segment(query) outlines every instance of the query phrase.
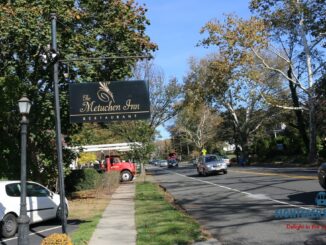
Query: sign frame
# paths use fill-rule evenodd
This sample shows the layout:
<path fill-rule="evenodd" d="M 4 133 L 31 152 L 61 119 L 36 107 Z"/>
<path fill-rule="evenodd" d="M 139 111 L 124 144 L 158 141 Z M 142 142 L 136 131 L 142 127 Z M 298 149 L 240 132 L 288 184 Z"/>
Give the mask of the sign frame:
<path fill-rule="evenodd" d="M 69 101 L 70 123 L 83 123 L 87 122 L 91 123 L 96 122 L 105 122 L 131 120 L 144 120 L 150 118 L 150 105 L 148 84 L 143 80 L 136 80 L 132 81 L 116 81 L 104 82 L 82 83 L 74 83 L 69 85 Z"/>

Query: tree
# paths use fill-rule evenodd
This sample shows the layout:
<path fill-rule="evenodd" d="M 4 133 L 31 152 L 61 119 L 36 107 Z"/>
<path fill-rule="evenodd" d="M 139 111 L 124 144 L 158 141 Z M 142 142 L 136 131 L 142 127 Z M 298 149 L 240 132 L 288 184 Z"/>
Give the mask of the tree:
<path fill-rule="evenodd" d="M 104 127 L 105 124 L 95 123 L 88 123 L 83 125 L 82 129 L 77 133 L 70 136 L 70 139 L 71 145 L 82 145 L 103 144 L 108 144 L 113 143 L 120 142 L 120 140 L 118 136 L 109 128 L 108 127 Z"/>
<path fill-rule="evenodd" d="M 147 121 L 116 123 L 109 126 L 112 131 L 123 139 L 129 142 L 138 142 L 142 144 L 142 147 L 135 147 L 132 152 L 128 153 L 132 159 L 136 159 L 141 160 L 142 168 L 144 163 L 150 158 L 150 154 L 154 151 L 154 143 L 156 131 L 156 128 L 175 116 L 179 109 L 179 100 L 181 92 L 181 87 L 173 77 L 166 85 L 165 82 L 164 76 L 162 71 L 156 69 L 152 63 L 147 62 L 137 63 L 134 69 L 134 73 L 133 78 L 148 81 L 149 85 L 149 91 L 151 107 L 151 118 Z"/>
<path fill-rule="evenodd" d="M 224 47 L 220 47 L 219 53 L 208 57 L 198 62 L 192 61 L 191 66 L 191 70 L 185 81 L 186 102 L 197 103 L 204 100 L 213 107 L 228 115 L 228 119 L 232 120 L 231 128 L 233 134 L 229 141 L 235 143 L 241 151 L 243 158 L 248 159 L 250 143 L 255 133 L 266 121 L 271 120 L 278 114 L 278 110 L 272 110 L 263 100 L 262 93 L 272 89 L 278 89 L 277 76 L 273 79 L 268 79 L 273 75 L 262 72 L 260 69 L 250 69 L 253 63 L 249 53 L 247 54 L 242 53 L 235 47 L 228 46 L 227 40 L 223 40 L 223 34 L 219 43 Z M 256 83 L 260 79 L 269 81 L 270 86 L 265 86 L 261 83 Z"/>
<path fill-rule="evenodd" d="M 163 71 L 157 67 L 151 62 L 139 62 L 134 70 L 134 77 L 137 79 L 141 79 L 149 82 L 149 89 L 151 108 L 151 113 L 150 126 L 155 129 L 159 126 L 163 124 L 173 118 L 177 113 L 180 108 L 180 100 L 182 91 L 182 87 L 175 78 L 171 78 L 168 82 L 165 81 L 165 77 Z"/>
<path fill-rule="evenodd" d="M 209 22 L 202 30 L 209 33 L 209 37 L 202 42 L 206 45 L 214 45 L 220 48 L 225 47 L 226 43 L 231 49 L 236 46 L 241 47 L 240 51 L 236 55 L 244 54 L 255 55 L 255 59 L 264 67 L 272 72 L 280 74 L 283 78 L 283 82 L 290 83 L 291 93 L 294 107 L 286 103 L 275 103 L 275 93 L 265 96 L 266 101 L 273 105 L 284 109 L 299 110 L 309 110 L 309 126 L 310 130 L 309 151 L 309 161 L 312 162 L 316 161 L 316 147 L 315 116 L 315 107 L 314 92 L 312 88 L 313 82 L 314 84 L 312 75 L 319 76 L 323 63 L 316 47 L 321 39 L 320 37 L 308 47 L 305 35 L 309 35 L 312 33 L 303 26 L 307 19 L 303 16 L 309 10 L 306 5 L 302 4 L 298 1 L 261 1 L 252 1 L 252 8 L 261 11 L 265 21 L 254 17 L 249 20 L 245 21 L 239 18 L 229 17 L 225 26 L 216 21 Z M 283 61 L 286 65 L 286 67 L 273 64 L 267 58 L 273 56 Z M 311 61 L 312 56 L 316 58 L 314 63 L 315 71 L 311 70 Z M 299 103 L 296 89 L 300 89 L 300 103 Z M 304 125 L 299 125 L 303 136 L 304 134 L 303 129 Z M 298 121 L 303 124 L 302 117 Z M 221 40 L 227 40 L 227 42 L 221 42 Z M 305 62 L 307 66 L 301 66 Z M 300 113 L 296 115 L 300 118 Z M 275 30 L 274 34 L 271 30 Z M 301 40 L 305 41 L 302 44 Z"/>
<path fill-rule="evenodd" d="M 183 107 L 181 111 L 178 113 L 175 124 L 170 130 L 172 134 L 183 135 L 184 139 L 188 142 L 194 144 L 198 151 L 208 147 L 208 145 L 215 136 L 215 132 L 218 126 L 222 121 L 220 116 L 209 108 L 203 103 L 196 103 L 192 104 L 189 104 Z"/>
<path fill-rule="evenodd" d="M 287 62 L 289 67 L 288 74 L 284 74 L 285 79 L 289 81 L 291 86 L 300 89 L 305 94 L 304 105 L 308 111 L 309 115 L 309 163 L 317 162 L 316 134 L 316 95 L 314 89 L 315 82 L 321 75 L 322 69 L 325 69 L 325 62 L 320 49 L 320 45 L 325 36 L 323 32 L 325 29 L 325 1 L 280 0 L 276 1 L 253 0 L 250 5 L 251 9 L 259 15 L 265 22 L 270 31 L 271 37 L 283 50 L 283 54 L 277 54 Z M 252 49 L 268 69 L 273 69 L 259 56 L 259 50 Z M 300 114 L 297 113 L 298 120 L 301 121 Z"/>
<path fill-rule="evenodd" d="M 74 82 L 104 81 L 123 78 L 132 74 L 132 67 L 137 60 L 131 59 L 109 59 L 97 62 L 82 59 L 85 58 L 107 56 L 149 55 L 157 47 L 144 32 L 149 23 L 145 16 L 146 9 L 132 0 L 88 1 L 68 1 L 64 0 L 50 1 L 0 1 L 0 44 L 1 48 L 0 57 L 0 86 L 4 100 L 0 110 L 1 117 L 0 128 L 1 139 L 0 150 L 0 164 L 1 174 L 11 178 L 16 178 L 20 171 L 17 171 L 19 151 L 19 117 L 16 104 L 22 94 L 26 93 L 33 103 L 30 114 L 30 120 L 28 146 L 29 177 L 47 184 L 53 184 L 56 168 L 56 154 L 54 138 L 54 129 L 53 86 L 51 76 L 52 65 L 49 59 L 45 65 L 39 57 L 49 51 L 48 46 L 51 38 L 49 17 L 51 12 L 56 12 L 58 17 L 57 34 L 59 56 L 60 60 L 69 60 L 81 57 L 81 61 L 71 63 L 67 62 L 60 62 L 60 74 L 59 78 L 62 128 L 63 134 L 68 136 L 65 140 L 70 141 L 69 136 L 80 129 L 81 125 L 69 124 L 68 111 L 68 84 Z M 68 150 L 64 150 L 64 163 L 68 165 L 73 157 Z M 68 78 L 62 75 L 69 70 Z"/>

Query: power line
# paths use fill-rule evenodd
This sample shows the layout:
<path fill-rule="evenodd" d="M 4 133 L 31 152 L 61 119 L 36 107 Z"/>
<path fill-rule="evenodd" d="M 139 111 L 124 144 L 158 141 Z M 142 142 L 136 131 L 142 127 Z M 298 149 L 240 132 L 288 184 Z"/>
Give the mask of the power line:
<path fill-rule="evenodd" d="M 151 59 L 154 57 L 150 55 L 148 56 L 116 56 L 108 57 L 110 56 L 96 57 L 78 58 L 67 59 L 59 60 L 59 62 L 64 63 L 69 63 L 83 61 L 98 61 L 102 60 L 117 59 Z"/>

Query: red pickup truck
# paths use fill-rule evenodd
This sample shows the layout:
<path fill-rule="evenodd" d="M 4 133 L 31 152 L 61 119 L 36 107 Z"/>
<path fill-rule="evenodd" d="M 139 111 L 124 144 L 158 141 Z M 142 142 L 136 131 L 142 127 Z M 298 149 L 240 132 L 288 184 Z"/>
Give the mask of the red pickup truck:
<path fill-rule="evenodd" d="M 123 182 L 132 180 L 136 174 L 136 164 L 131 162 L 122 161 L 118 155 L 109 155 L 111 156 L 106 156 L 104 162 L 100 164 L 100 169 L 101 169 L 106 172 L 113 171 L 119 171 L 120 173 L 120 177 Z"/>

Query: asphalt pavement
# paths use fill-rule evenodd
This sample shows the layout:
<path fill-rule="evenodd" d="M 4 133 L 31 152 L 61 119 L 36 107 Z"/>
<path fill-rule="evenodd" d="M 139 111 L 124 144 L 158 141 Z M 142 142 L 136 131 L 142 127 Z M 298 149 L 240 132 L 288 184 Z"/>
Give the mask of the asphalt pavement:
<path fill-rule="evenodd" d="M 150 166 L 147 170 L 151 173 L 159 184 L 175 198 L 175 202 L 184 209 L 212 234 L 213 238 L 209 241 L 197 243 L 201 245 L 215 244 L 235 245 L 281 244 L 290 245 L 294 244 L 315 245 L 326 244 L 326 217 L 315 219 L 308 217 L 293 217 L 279 218 L 276 214 L 283 214 L 289 210 L 301 213 L 304 212 L 308 213 L 315 210 L 326 213 L 326 208 L 316 206 L 316 195 L 324 190 L 319 186 L 315 168 L 272 168 L 250 167 L 241 168 L 231 167 L 226 175 L 217 175 L 199 178 L 194 167 L 190 166 L 183 166 L 179 168 L 171 169 Z M 88 245 L 112 244 L 117 245 L 136 245 L 136 232 L 134 216 L 134 205 L 135 183 L 123 184 L 116 190 L 97 227 Z M 61 232 L 61 226 L 55 223 L 47 222 L 31 226 L 30 244 L 39 244 L 43 238 L 52 233 Z M 17 237 L 0 240 L 1 245 L 12 245 L 17 244 Z M 77 228 L 78 223 L 71 221 L 68 225 L 68 232 Z"/>
<path fill-rule="evenodd" d="M 149 169 L 158 183 L 174 196 L 176 202 L 181 206 L 215 237 L 223 244 L 242 245 L 253 244 L 298 244 L 313 245 L 326 244 L 326 218 L 315 219 L 308 217 L 302 217 L 282 218 L 276 217 L 277 213 L 291 210 L 297 212 L 304 212 L 308 213 L 314 210 L 324 211 L 324 207 L 317 207 L 315 200 L 317 194 L 323 190 L 318 183 L 316 169 L 310 168 L 271 168 L 247 167 L 243 168 L 233 167 L 229 168 L 228 174 L 203 177 L 199 177 L 194 167 L 182 167 L 178 169 L 154 168 Z"/>
<path fill-rule="evenodd" d="M 62 233 L 62 227 L 59 221 L 51 220 L 49 221 L 43 222 L 31 225 L 30 226 L 29 237 L 28 235 L 30 245 L 36 245 L 41 244 L 41 243 L 43 239 L 51 234 L 56 233 Z M 18 234 L 15 234 L 17 235 L 11 238 L 1 238 L 0 236 L 0 244 L 3 245 L 17 245 L 18 243 Z M 77 229 L 79 224 L 79 221 L 73 220 L 68 220 L 67 228 L 67 232 L 70 233 Z"/>

